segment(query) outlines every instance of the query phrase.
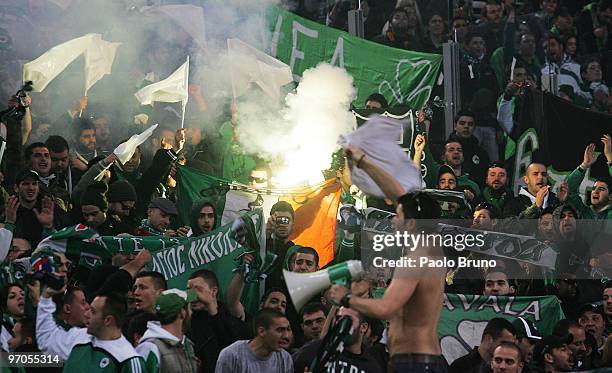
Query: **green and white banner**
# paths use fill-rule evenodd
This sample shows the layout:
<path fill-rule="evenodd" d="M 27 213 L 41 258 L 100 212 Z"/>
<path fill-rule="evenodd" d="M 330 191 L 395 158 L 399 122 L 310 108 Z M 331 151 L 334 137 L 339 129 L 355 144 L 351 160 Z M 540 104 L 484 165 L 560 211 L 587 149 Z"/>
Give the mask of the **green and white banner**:
<path fill-rule="evenodd" d="M 245 251 L 255 251 L 263 256 L 265 222 L 260 208 L 238 217 L 242 222 L 238 234 L 234 220 L 204 235 L 196 237 L 130 236 L 100 236 L 93 230 L 81 224 L 66 228 L 48 237 L 40 243 L 38 247 L 47 247 L 64 253 L 73 260 L 94 265 L 98 262 L 110 262 L 111 256 L 118 253 L 131 254 L 147 248 L 151 253 L 153 258 L 147 269 L 162 273 L 166 279 L 170 288 L 185 289 L 190 275 L 197 270 L 206 269 L 213 271 L 217 276 L 220 287 L 219 291 L 221 299 L 225 296 L 224 291 L 228 286 L 234 274 L 233 270 L 237 267 L 236 258 Z M 243 303 L 248 311 L 256 311 L 259 299 L 259 283 L 246 283 L 243 295 Z"/>
<path fill-rule="evenodd" d="M 377 92 L 383 94 L 391 105 L 402 104 L 411 108 L 419 109 L 428 101 L 433 86 L 436 82 L 442 59 L 441 55 L 416 52 L 393 48 L 356 37 L 345 32 L 322 25 L 297 16 L 278 7 L 270 7 L 268 15 L 268 29 L 273 34 L 269 47 L 269 54 L 289 65 L 294 75 L 294 80 L 298 80 L 304 71 L 324 62 L 344 68 L 353 77 L 357 91 L 356 101 L 359 107 L 370 94 Z"/>
<path fill-rule="evenodd" d="M 556 323 L 564 317 L 559 301 L 555 296 L 528 297 L 518 297 L 496 296 L 452 294 L 445 294 L 443 307 L 440 321 L 438 325 L 438 333 L 443 354 L 449 364 L 457 358 L 467 354 L 474 347 L 480 345 L 483 330 L 490 319 L 498 317 L 507 319 L 512 322 L 519 316 L 532 321 L 542 335 L 549 335 Z"/>

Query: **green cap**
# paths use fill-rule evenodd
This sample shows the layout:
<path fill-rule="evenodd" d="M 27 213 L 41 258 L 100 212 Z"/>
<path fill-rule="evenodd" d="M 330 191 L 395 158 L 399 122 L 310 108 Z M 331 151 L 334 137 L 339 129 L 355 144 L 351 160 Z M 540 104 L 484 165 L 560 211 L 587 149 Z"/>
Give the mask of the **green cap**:
<path fill-rule="evenodd" d="M 157 297 L 155 305 L 155 312 L 159 320 L 163 324 L 173 322 L 177 317 L 181 308 L 193 301 L 197 299 L 196 293 L 191 288 L 185 291 L 173 288 L 175 289 L 169 289 L 164 291 Z"/>

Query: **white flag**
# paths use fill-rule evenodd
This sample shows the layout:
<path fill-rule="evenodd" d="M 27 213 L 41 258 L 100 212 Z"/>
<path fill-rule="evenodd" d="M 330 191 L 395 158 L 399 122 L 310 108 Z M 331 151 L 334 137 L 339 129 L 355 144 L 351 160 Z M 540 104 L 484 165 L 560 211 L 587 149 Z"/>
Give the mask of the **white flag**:
<path fill-rule="evenodd" d="M 115 43 L 102 40 L 101 35 L 95 34 L 91 44 L 85 53 L 85 95 L 87 95 L 87 91 L 99 80 L 105 75 L 111 73 L 112 67 L 118 46 L 122 43 Z"/>
<path fill-rule="evenodd" d="M 293 81 L 293 77 L 290 67 L 284 63 L 258 50 L 238 39 L 227 39 L 228 55 L 232 64 L 231 68 L 233 89 L 236 97 L 239 97 L 247 91 L 251 83 L 255 83 L 269 96 L 277 100 L 280 98 L 280 88 L 285 85 Z"/>
<path fill-rule="evenodd" d="M 23 81 L 33 80 L 33 90 L 37 92 L 43 91 L 50 82 L 55 78 L 72 62 L 88 49 L 91 44 L 93 39 L 100 34 L 89 34 L 66 42 L 52 48 L 36 59 L 23 65 Z"/>
<path fill-rule="evenodd" d="M 165 5 L 163 6 L 155 7 L 150 10 L 154 13 L 159 13 L 169 18 L 184 30 L 188 34 L 189 34 L 201 49 L 206 49 L 206 44 L 204 18 L 204 8 L 193 5 Z"/>
<path fill-rule="evenodd" d="M 395 177 L 407 192 L 414 192 L 422 189 L 421 174 L 410 157 L 397 143 L 403 130 L 402 123 L 398 120 L 373 114 L 367 122 L 351 133 L 339 137 L 338 144 L 346 148 L 350 144 L 359 148 L 374 162 L 389 174 Z M 351 182 L 367 195 L 382 198 L 386 197 L 381 189 L 366 172 L 354 166 L 351 170 Z"/>
<path fill-rule="evenodd" d="M 144 87 L 134 94 L 139 102 L 143 105 L 151 104 L 155 101 L 166 102 L 176 102 L 183 101 L 183 105 L 185 105 L 188 99 L 188 86 L 189 64 L 189 57 L 186 62 L 167 78 L 163 80 Z"/>
<path fill-rule="evenodd" d="M 158 124 L 155 124 L 144 131 L 140 134 L 136 134 L 132 136 L 126 141 L 122 143 L 116 148 L 112 151 L 118 157 L 121 164 L 124 164 L 131 159 L 136 149 L 139 145 L 143 143 L 152 135 L 153 131 L 157 128 Z"/>

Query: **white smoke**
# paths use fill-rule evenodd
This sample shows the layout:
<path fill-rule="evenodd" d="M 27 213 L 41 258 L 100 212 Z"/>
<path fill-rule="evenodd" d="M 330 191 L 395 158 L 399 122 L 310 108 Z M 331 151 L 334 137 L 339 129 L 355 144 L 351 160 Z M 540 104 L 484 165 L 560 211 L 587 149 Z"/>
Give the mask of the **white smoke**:
<path fill-rule="evenodd" d="M 332 154 L 336 149 L 338 135 L 348 132 L 354 127 L 355 119 L 348 109 L 356 94 L 352 78 L 344 69 L 321 62 L 317 67 L 305 71 L 302 79 L 295 93 L 286 95 L 284 107 L 277 107 L 269 100 L 258 97 L 250 97 L 238 105 L 240 140 L 246 150 L 272 162 L 273 173 L 279 184 L 289 185 L 307 182 L 311 184 L 322 180 L 321 170 L 329 168 Z"/>
<path fill-rule="evenodd" d="M 184 62 L 188 54 L 191 58 L 190 84 L 199 84 L 208 107 L 203 113 L 198 110 L 194 99 L 189 101 L 185 123 L 187 127 L 199 126 L 214 133 L 220 124 L 230 119 L 229 106 L 234 98 L 231 84 L 232 70 L 237 64 L 249 62 L 240 60 L 227 63 L 227 39 L 237 38 L 264 52 L 271 38 L 266 25 L 266 11 L 269 6 L 280 4 L 281 0 L 214 0 L 202 1 L 206 42 L 205 51 L 189 37 L 188 27 L 177 23 L 194 21 L 185 17 L 177 22 L 154 11 L 161 1 L 157 0 L 69 0 L 59 2 L 64 6 L 58 8 L 51 2 L 40 2 L 39 11 L 31 15 L 35 29 L 27 34 L 33 39 L 26 45 L 16 44 L 23 53 L 18 53 L 20 61 L 26 62 L 35 58 L 53 46 L 88 33 L 101 33 L 104 40 L 122 43 L 117 53 L 112 74 L 104 78 L 89 91 L 89 105 L 93 110 L 99 103 L 113 114 L 112 130 L 119 138 L 123 132 L 129 132 L 134 115 L 147 110 L 135 102 L 133 95 L 142 85 L 142 79 L 152 71 L 156 80 L 164 79 Z M 348 109 L 355 95 L 352 78 L 342 69 L 323 64 L 306 72 L 296 92 L 277 102 L 256 89 L 250 94 L 238 98 L 238 109 L 240 140 L 247 152 L 271 162 L 274 173 L 283 184 L 321 179 L 321 170 L 328 168 L 338 135 L 351 130 L 355 122 Z M 82 61 L 74 64 L 58 77 L 33 104 L 33 113 L 56 120 L 83 94 Z M 153 118 L 150 122 L 172 127 L 181 122 L 179 118 Z M 166 104 L 156 102 L 153 116 L 157 115 Z M 60 133 L 69 140 L 73 137 L 72 132 Z M 8 0 L 18 6 L 23 2 L 17 0 Z M 14 80 L 19 82 L 21 77 L 15 73 Z M 42 113 L 45 103 L 49 109 Z"/>

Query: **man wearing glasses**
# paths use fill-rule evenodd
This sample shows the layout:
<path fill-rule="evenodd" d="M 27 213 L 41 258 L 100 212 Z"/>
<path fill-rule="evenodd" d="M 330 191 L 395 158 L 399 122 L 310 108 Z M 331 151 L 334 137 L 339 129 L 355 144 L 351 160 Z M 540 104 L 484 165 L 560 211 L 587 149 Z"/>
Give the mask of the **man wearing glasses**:
<path fill-rule="evenodd" d="M 308 303 L 300 312 L 301 323 L 304 339 L 304 343 L 319 339 L 321 335 L 322 329 L 326 319 L 326 311 L 324 306 L 320 303 Z"/>

